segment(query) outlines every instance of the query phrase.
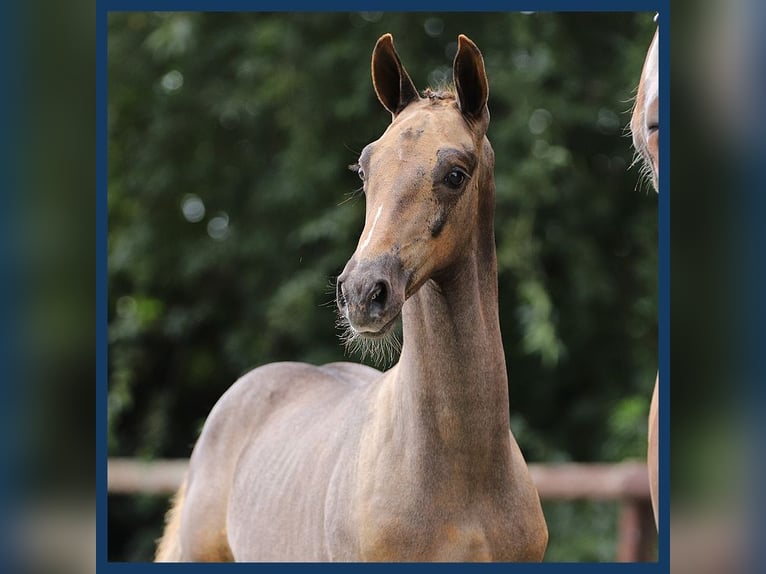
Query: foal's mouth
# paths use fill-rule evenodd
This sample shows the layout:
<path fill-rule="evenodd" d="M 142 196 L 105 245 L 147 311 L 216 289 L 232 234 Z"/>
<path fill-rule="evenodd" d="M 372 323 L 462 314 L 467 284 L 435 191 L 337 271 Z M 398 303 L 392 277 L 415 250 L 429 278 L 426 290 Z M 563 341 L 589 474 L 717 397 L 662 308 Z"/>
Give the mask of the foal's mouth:
<path fill-rule="evenodd" d="M 373 363 L 380 367 L 391 367 L 397 359 L 401 350 L 401 341 L 395 328 L 401 316 L 401 311 L 378 330 L 357 330 L 350 322 L 345 313 L 339 313 L 338 326 L 342 331 L 340 338 L 347 351 L 351 354 L 358 354 L 362 361 L 369 356 Z"/>
<path fill-rule="evenodd" d="M 349 327 L 354 330 L 359 337 L 374 340 L 388 337 L 401 316 L 401 311 L 393 317 L 390 321 L 377 330 L 359 330 L 355 328 L 349 322 Z"/>

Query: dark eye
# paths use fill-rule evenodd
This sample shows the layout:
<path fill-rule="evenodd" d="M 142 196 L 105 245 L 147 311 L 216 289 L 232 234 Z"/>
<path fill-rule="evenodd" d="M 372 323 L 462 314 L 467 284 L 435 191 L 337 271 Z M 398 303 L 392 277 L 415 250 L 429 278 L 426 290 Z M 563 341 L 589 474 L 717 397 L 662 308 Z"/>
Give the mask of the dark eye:
<path fill-rule="evenodd" d="M 465 172 L 458 168 L 454 168 L 446 175 L 444 179 L 444 183 L 449 187 L 457 189 L 463 185 L 468 176 Z"/>
<path fill-rule="evenodd" d="M 647 129 L 650 134 L 651 133 L 658 131 L 659 127 L 658 123 L 652 123 L 647 126 Z"/>

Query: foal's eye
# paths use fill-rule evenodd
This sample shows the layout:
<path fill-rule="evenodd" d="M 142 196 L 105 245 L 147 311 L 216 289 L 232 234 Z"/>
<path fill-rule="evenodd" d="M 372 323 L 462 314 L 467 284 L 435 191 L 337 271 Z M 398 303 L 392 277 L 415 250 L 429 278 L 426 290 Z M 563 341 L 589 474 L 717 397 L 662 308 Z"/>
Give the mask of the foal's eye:
<path fill-rule="evenodd" d="M 468 176 L 465 172 L 458 168 L 454 168 L 444 177 L 444 182 L 447 186 L 452 188 L 457 189 L 463 185 Z"/>
<path fill-rule="evenodd" d="M 658 131 L 659 127 L 658 123 L 652 123 L 647 126 L 647 129 L 650 134 L 651 133 Z"/>

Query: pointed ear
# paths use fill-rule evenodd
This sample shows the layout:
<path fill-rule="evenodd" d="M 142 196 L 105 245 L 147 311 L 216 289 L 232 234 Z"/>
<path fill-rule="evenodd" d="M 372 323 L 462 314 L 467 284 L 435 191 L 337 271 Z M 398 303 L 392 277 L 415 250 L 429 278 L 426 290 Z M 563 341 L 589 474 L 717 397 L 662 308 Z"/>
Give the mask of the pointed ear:
<path fill-rule="evenodd" d="M 373 51 L 371 68 L 373 85 L 378 98 L 384 107 L 391 112 L 394 117 L 399 113 L 411 102 L 420 99 L 417 90 L 403 66 L 393 44 L 392 34 L 385 34 L 377 42 Z"/>
<path fill-rule="evenodd" d="M 470 119 L 480 119 L 485 114 L 488 98 L 488 82 L 485 70 L 483 58 L 477 46 L 467 37 L 461 34 L 458 38 L 458 48 L 453 65 L 453 78 L 457 94 L 458 105 L 462 113 Z"/>

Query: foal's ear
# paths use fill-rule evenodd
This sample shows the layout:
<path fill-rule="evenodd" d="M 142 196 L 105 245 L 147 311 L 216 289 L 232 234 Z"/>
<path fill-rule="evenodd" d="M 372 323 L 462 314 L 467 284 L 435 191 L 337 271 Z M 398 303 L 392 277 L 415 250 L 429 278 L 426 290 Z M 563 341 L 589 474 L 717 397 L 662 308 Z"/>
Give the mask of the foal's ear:
<path fill-rule="evenodd" d="M 461 34 L 458 38 L 458 48 L 453 65 L 453 78 L 457 93 L 458 106 L 464 115 L 472 119 L 480 119 L 485 112 L 488 99 L 488 82 L 485 70 L 483 58 L 477 46 L 466 36 Z"/>
<path fill-rule="evenodd" d="M 392 34 L 385 34 L 377 42 L 373 51 L 371 68 L 373 85 L 377 96 L 382 105 L 395 116 L 399 113 L 410 103 L 420 98 L 412 81 L 404 68 L 394 47 Z"/>

